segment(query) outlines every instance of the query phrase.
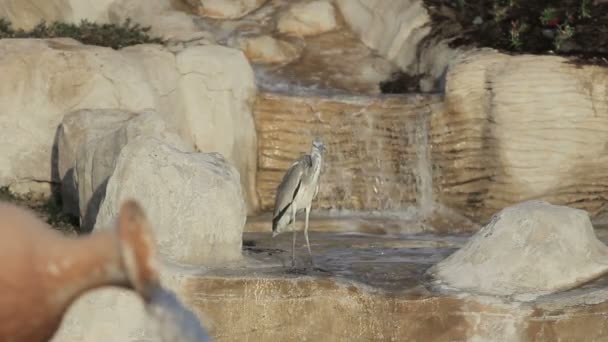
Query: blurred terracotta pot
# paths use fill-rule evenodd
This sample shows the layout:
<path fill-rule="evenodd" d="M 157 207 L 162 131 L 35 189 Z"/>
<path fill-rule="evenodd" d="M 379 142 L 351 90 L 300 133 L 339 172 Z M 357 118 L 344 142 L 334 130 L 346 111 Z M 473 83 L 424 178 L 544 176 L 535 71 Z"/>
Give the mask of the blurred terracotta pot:
<path fill-rule="evenodd" d="M 74 301 L 86 291 L 103 286 L 119 286 L 134 289 L 147 301 L 154 288 L 159 285 L 159 277 L 157 272 L 154 245 L 150 232 L 150 227 L 143 211 L 135 201 L 126 201 L 121 207 L 115 230 L 101 231 L 82 237 L 68 237 L 54 230 L 29 211 L 7 203 L 0 203 L 0 341 L 25 341 L 29 342 L 48 341 L 58 328 L 65 312 Z"/>

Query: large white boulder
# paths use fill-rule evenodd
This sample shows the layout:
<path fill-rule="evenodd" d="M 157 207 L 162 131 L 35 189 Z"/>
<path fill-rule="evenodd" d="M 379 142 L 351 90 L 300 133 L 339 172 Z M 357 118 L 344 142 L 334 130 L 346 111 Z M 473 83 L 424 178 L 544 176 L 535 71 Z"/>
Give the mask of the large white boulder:
<path fill-rule="evenodd" d="M 213 264 L 233 261 L 241 259 L 242 233 L 246 218 L 246 205 L 242 194 L 238 171 L 218 153 L 190 153 L 181 151 L 158 139 L 142 136 L 131 141 L 122 148 L 113 173 L 108 182 L 105 195 L 98 214 L 95 229 L 100 229 L 111 226 L 120 203 L 129 198 L 133 198 L 139 201 L 148 213 L 150 221 L 154 223 L 155 237 L 160 253 L 168 261 L 185 264 Z"/>
<path fill-rule="evenodd" d="M 247 203 L 250 211 L 258 207 L 258 202 L 255 184 L 255 174 L 257 167 L 257 136 L 252 111 L 253 102 L 257 91 L 253 71 L 247 59 L 240 50 L 214 45 L 189 48 L 176 55 L 176 63 L 180 78 L 174 93 L 168 94 L 172 107 L 166 109 L 175 113 L 171 118 L 183 138 L 189 143 L 193 143 L 197 150 L 203 152 L 219 152 L 239 171 L 244 191 L 248 199 Z"/>
<path fill-rule="evenodd" d="M 279 32 L 296 36 L 307 36 L 320 34 L 334 29 L 338 27 L 334 6 L 330 1 L 322 0 L 296 3 L 290 6 L 287 11 L 281 14 L 277 23 L 277 28 Z"/>
<path fill-rule="evenodd" d="M 115 129 L 131 118 L 136 115 L 136 113 L 115 109 L 84 109 L 71 112 L 65 115 L 57 131 L 55 151 L 56 155 L 56 165 L 53 165 L 53 172 L 57 172 L 56 179 L 61 182 L 62 191 L 63 211 L 75 216 L 80 216 L 78 193 L 74 176 L 77 154 L 80 147 L 97 138 L 106 134 L 110 131 Z"/>
<path fill-rule="evenodd" d="M 146 340 L 146 333 L 149 329 L 151 322 L 146 316 L 145 307 L 140 297 L 133 292 L 117 288 L 104 288 L 89 292 L 78 298 L 67 311 L 58 330 L 51 340 L 53 342 L 90 342 L 123 341 L 128 342 Z M 162 342 L 157 339 L 153 339 L 154 342 Z"/>
<path fill-rule="evenodd" d="M 67 311 L 58 330 L 51 342 L 104 342 L 109 341 L 132 342 L 138 341 L 155 342 L 168 342 L 162 339 L 157 329 L 164 328 L 148 314 L 148 310 L 138 295 L 131 291 L 119 288 L 103 288 L 87 292 L 76 300 Z M 190 290 L 188 285 L 191 281 L 191 270 L 166 263 L 161 263 L 160 273 L 163 287 L 175 293 L 182 305 L 191 311 L 199 315 L 202 327 L 206 328 L 209 322 L 208 318 L 193 306 L 193 301 L 186 301 L 190 296 Z"/>
<path fill-rule="evenodd" d="M 0 187 L 27 181 L 48 182 L 61 182 L 59 172 L 51 170 L 56 156 L 51 152 L 55 143 L 57 129 L 66 113 L 80 109 L 118 109 L 138 113 L 152 108 L 163 115 L 168 125 L 176 130 L 186 143 L 193 145 L 200 152 L 220 152 L 238 168 L 247 195 L 249 208 L 253 211 L 257 206 L 257 196 L 255 192 L 256 148 L 256 134 L 251 109 L 256 90 L 252 69 L 242 51 L 218 46 L 201 46 L 187 47 L 175 54 L 159 45 L 138 45 L 116 51 L 108 48 L 83 45 L 71 39 L 0 39 L 0 71 L 3 81 L 0 86 L 0 156 L 4 161 L 0 166 Z"/>
<path fill-rule="evenodd" d="M 97 130 L 97 136 L 81 142 L 76 151 L 74 170 L 74 182 L 77 193 L 74 197 L 78 198 L 81 227 L 84 231 L 90 231 L 94 225 L 100 204 L 105 194 L 106 184 L 113 171 L 122 148 L 130 141 L 138 137 L 144 136 L 156 138 L 183 152 L 193 152 L 193 147 L 183 142 L 183 140 L 169 129 L 160 115 L 153 111 L 148 111 L 141 114 L 130 117 L 122 122 L 116 122 L 115 126 L 109 127 L 102 134 L 99 127 L 93 131 Z M 80 120 L 87 120 L 86 112 L 80 116 Z M 64 192 L 69 190 L 68 183 Z"/>
<path fill-rule="evenodd" d="M 60 181 L 52 178 L 52 172 L 52 149 L 55 142 L 56 130 L 66 112 L 83 108 L 119 108 L 136 111 L 148 107 L 154 107 L 156 96 L 144 78 L 144 71 L 122 54 L 107 48 L 85 46 L 71 39 L 38 40 L 34 39 L 0 39 L 0 72 L 3 80 L 0 84 L 0 156 L 4 161 L 0 166 L 0 187 L 25 180 L 47 181 Z"/>
<path fill-rule="evenodd" d="M 540 201 L 528 201 L 504 209 L 495 216 L 492 221 L 477 233 L 459 250 L 435 266 L 429 271 L 440 283 L 449 287 L 479 293 L 493 295 L 514 296 L 521 299 L 532 299 L 541 295 L 572 288 L 608 272 L 608 247 L 597 239 L 588 215 L 585 211 L 551 204 Z"/>

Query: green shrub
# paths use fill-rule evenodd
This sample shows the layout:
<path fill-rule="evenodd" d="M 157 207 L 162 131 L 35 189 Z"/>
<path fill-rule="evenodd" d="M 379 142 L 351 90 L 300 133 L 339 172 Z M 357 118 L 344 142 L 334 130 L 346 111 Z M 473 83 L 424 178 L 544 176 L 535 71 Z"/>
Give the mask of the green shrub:
<path fill-rule="evenodd" d="M 136 23 L 132 23 L 130 19 L 126 19 L 124 23 L 120 24 L 96 24 L 83 19 L 79 24 L 75 24 L 60 22 L 54 22 L 50 24 L 42 22 L 35 26 L 32 30 L 26 31 L 20 29 L 14 30 L 10 22 L 0 17 L 0 39 L 5 38 L 45 38 L 68 37 L 79 41 L 84 44 L 108 47 L 115 49 L 119 49 L 128 46 L 146 43 L 152 43 L 163 44 L 163 39 L 148 36 L 150 27 L 143 27 Z"/>

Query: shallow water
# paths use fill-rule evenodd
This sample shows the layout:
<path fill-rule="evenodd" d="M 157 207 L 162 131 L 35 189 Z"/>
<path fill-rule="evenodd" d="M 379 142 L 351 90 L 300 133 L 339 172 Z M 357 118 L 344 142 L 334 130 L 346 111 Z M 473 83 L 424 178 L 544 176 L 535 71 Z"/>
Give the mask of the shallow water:
<path fill-rule="evenodd" d="M 179 300 L 173 292 L 162 288 L 157 288 L 152 294 L 151 300 L 146 308 L 152 322 L 152 329 L 155 335 L 159 337 L 161 342 L 206 342 L 211 341 L 209 336 L 193 312 L 186 308 Z"/>

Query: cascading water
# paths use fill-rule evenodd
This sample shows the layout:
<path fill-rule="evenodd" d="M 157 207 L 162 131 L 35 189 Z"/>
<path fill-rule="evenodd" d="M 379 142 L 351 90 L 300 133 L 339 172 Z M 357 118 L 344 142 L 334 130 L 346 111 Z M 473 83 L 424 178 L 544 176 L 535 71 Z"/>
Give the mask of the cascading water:
<path fill-rule="evenodd" d="M 432 168 L 430 152 L 428 140 L 430 112 L 421 111 L 417 114 L 414 134 L 407 135 L 413 138 L 416 149 L 416 164 L 414 173 L 416 178 L 416 202 L 420 218 L 427 218 L 431 213 L 433 209 L 433 187 Z"/>
<path fill-rule="evenodd" d="M 350 134 L 345 134 L 340 128 L 343 124 L 342 118 L 329 123 L 331 135 L 323 138 L 333 142 L 332 135 L 338 132 L 346 136 L 341 141 L 330 145 L 333 149 L 327 157 L 326 174 L 332 175 L 325 178 L 327 202 L 334 213 L 345 213 L 351 210 L 357 210 L 362 214 L 377 214 L 424 218 L 430 214 L 433 208 L 432 179 L 432 170 L 428 140 L 430 111 L 425 108 L 417 108 L 415 115 L 400 115 L 396 113 L 389 115 L 378 115 L 368 108 L 364 108 L 350 115 Z"/>
<path fill-rule="evenodd" d="M 373 97 L 317 94 L 309 92 L 304 96 L 269 94 L 256 103 L 256 116 L 260 143 L 260 166 L 258 174 L 258 185 L 263 205 L 272 208 L 275 189 L 284 171 L 300 153 L 309 150 L 312 137 L 319 137 L 326 143 L 327 151 L 324 157 L 324 166 L 319 193 L 315 205 L 318 210 L 328 210 L 331 216 L 395 216 L 408 221 L 427 218 L 434 211 L 432 168 L 428 135 L 432 106 L 438 99 L 432 96 L 385 96 Z M 286 108 L 278 113 L 277 108 Z"/>

